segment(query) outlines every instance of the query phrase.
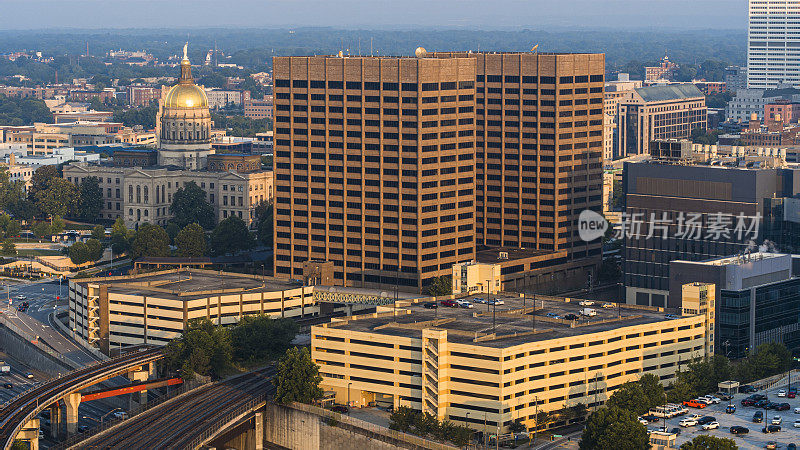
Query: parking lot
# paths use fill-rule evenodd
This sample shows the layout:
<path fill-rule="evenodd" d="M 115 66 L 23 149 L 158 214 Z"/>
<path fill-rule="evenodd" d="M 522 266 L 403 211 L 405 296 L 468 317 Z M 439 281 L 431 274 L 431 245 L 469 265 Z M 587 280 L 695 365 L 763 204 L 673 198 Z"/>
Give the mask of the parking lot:
<path fill-rule="evenodd" d="M 800 406 L 800 397 L 792 399 L 777 396 L 777 391 L 781 389 L 787 390 L 787 383 L 781 383 L 766 391 L 761 390 L 756 393 L 768 395 L 768 400 L 779 403 L 789 403 L 792 407 L 787 411 L 766 410 L 765 419 L 762 423 L 754 423 L 752 419 L 755 412 L 760 411 L 765 412 L 763 408 L 747 407 L 741 406 L 741 400 L 751 394 L 736 394 L 731 402 L 736 406 L 736 412 L 730 415 L 724 412 L 729 403 L 723 400 L 718 404 L 714 404 L 702 409 L 690 408 L 687 415 L 675 417 L 666 421 L 668 430 L 674 427 L 682 428 L 677 440 L 678 445 L 688 441 L 699 435 L 706 434 L 718 437 L 732 438 L 741 449 L 763 449 L 769 441 L 779 442 L 779 448 L 785 448 L 790 443 L 800 444 L 800 428 L 793 428 L 794 421 L 800 418 L 800 414 L 795 414 L 794 409 Z M 698 414 L 702 416 L 713 416 L 721 424 L 719 429 L 705 431 L 699 426 L 683 428 L 678 425 L 681 419 L 693 414 Z M 781 431 L 775 433 L 765 434 L 761 432 L 765 425 L 769 424 L 774 416 L 782 416 Z M 730 426 L 742 426 L 750 429 L 749 433 L 742 435 L 734 435 L 730 433 Z M 657 424 L 651 423 L 648 428 L 655 428 Z M 657 426 L 661 426 L 664 422 L 660 421 Z"/>

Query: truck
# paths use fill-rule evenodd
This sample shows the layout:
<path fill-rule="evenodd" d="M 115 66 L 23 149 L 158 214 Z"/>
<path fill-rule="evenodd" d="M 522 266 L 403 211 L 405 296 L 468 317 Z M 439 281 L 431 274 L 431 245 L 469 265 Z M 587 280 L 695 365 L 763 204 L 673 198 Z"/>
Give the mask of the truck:
<path fill-rule="evenodd" d="M 597 313 L 595 309 L 591 308 L 583 308 L 580 310 L 580 314 L 586 316 L 595 316 Z"/>
<path fill-rule="evenodd" d="M 10 365 L 6 364 L 6 362 L 4 361 L 0 361 L 0 376 L 10 375 L 11 369 Z"/>

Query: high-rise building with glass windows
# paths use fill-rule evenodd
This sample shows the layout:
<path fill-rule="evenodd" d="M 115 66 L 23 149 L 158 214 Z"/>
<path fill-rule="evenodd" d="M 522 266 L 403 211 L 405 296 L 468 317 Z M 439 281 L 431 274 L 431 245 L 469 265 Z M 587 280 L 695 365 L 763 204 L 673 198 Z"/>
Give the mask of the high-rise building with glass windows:
<path fill-rule="evenodd" d="M 800 0 L 749 0 L 747 87 L 753 89 L 768 89 L 786 85 L 800 87 Z"/>

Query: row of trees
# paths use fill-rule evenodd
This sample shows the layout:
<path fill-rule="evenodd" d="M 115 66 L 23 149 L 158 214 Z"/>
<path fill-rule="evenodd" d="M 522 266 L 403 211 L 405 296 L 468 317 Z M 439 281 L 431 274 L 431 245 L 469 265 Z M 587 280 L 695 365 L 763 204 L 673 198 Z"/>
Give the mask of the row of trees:
<path fill-rule="evenodd" d="M 432 415 L 426 412 L 422 412 L 405 406 L 401 406 L 390 415 L 390 423 L 389 428 L 395 430 L 408 433 L 412 433 L 424 437 L 429 436 L 444 441 L 449 441 L 459 447 L 465 446 L 470 442 L 473 431 L 469 427 L 455 424 L 449 420 L 439 421 Z"/>
<path fill-rule="evenodd" d="M 51 123 L 53 119 L 51 112 L 43 100 L 34 98 L 25 98 L 9 97 L 4 95 L 0 95 L 0 124 L 5 125 L 18 126 L 31 125 L 37 122 Z"/>
<path fill-rule="evenodd" d="M 88 221 L 96 220 L 102 207 L 102 193 L 99 183 L 99 179 L 95 177 L 87 177 L 78 186 L 62 178 L 59 166 L 50 165 L 39 167 L 33 174 L 30 187 L 26 193 L 22 182 L 10 182 L 7 170 L 0 171 L 0 208 L 9 212 L 15 217 L 22 220 L 30 220 L 36 218 L 70 217 Z"/>
<path fill-rule="evenodd" d="M 232 371 L 234 365 L 254 366 L 266 363 L 286 351 L 298 330 L 298 325 L 290 319 L 272 319 L 266 315 L 245 317 L 235 325 L 227 326 L 214 325 L 209 319 L 192 320 L 188 325 L 182 336 L 173 340 L 166 346 L 164 363 L 167 370 L 178 372 L 185 380 L 197 374 L 218 379 Z"/>

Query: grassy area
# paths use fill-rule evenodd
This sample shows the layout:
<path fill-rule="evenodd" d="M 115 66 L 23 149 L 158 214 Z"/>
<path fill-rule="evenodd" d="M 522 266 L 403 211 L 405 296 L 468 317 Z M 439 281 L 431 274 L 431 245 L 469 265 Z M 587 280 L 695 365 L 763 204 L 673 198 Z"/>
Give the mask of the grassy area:
<path fill-rule="evenodd" d="M 19 256 L 33 257 L 34 256 L 59 256 L 63 254 L 59 250 L 45 249 L 18 249 L 17 251 Z"/>

